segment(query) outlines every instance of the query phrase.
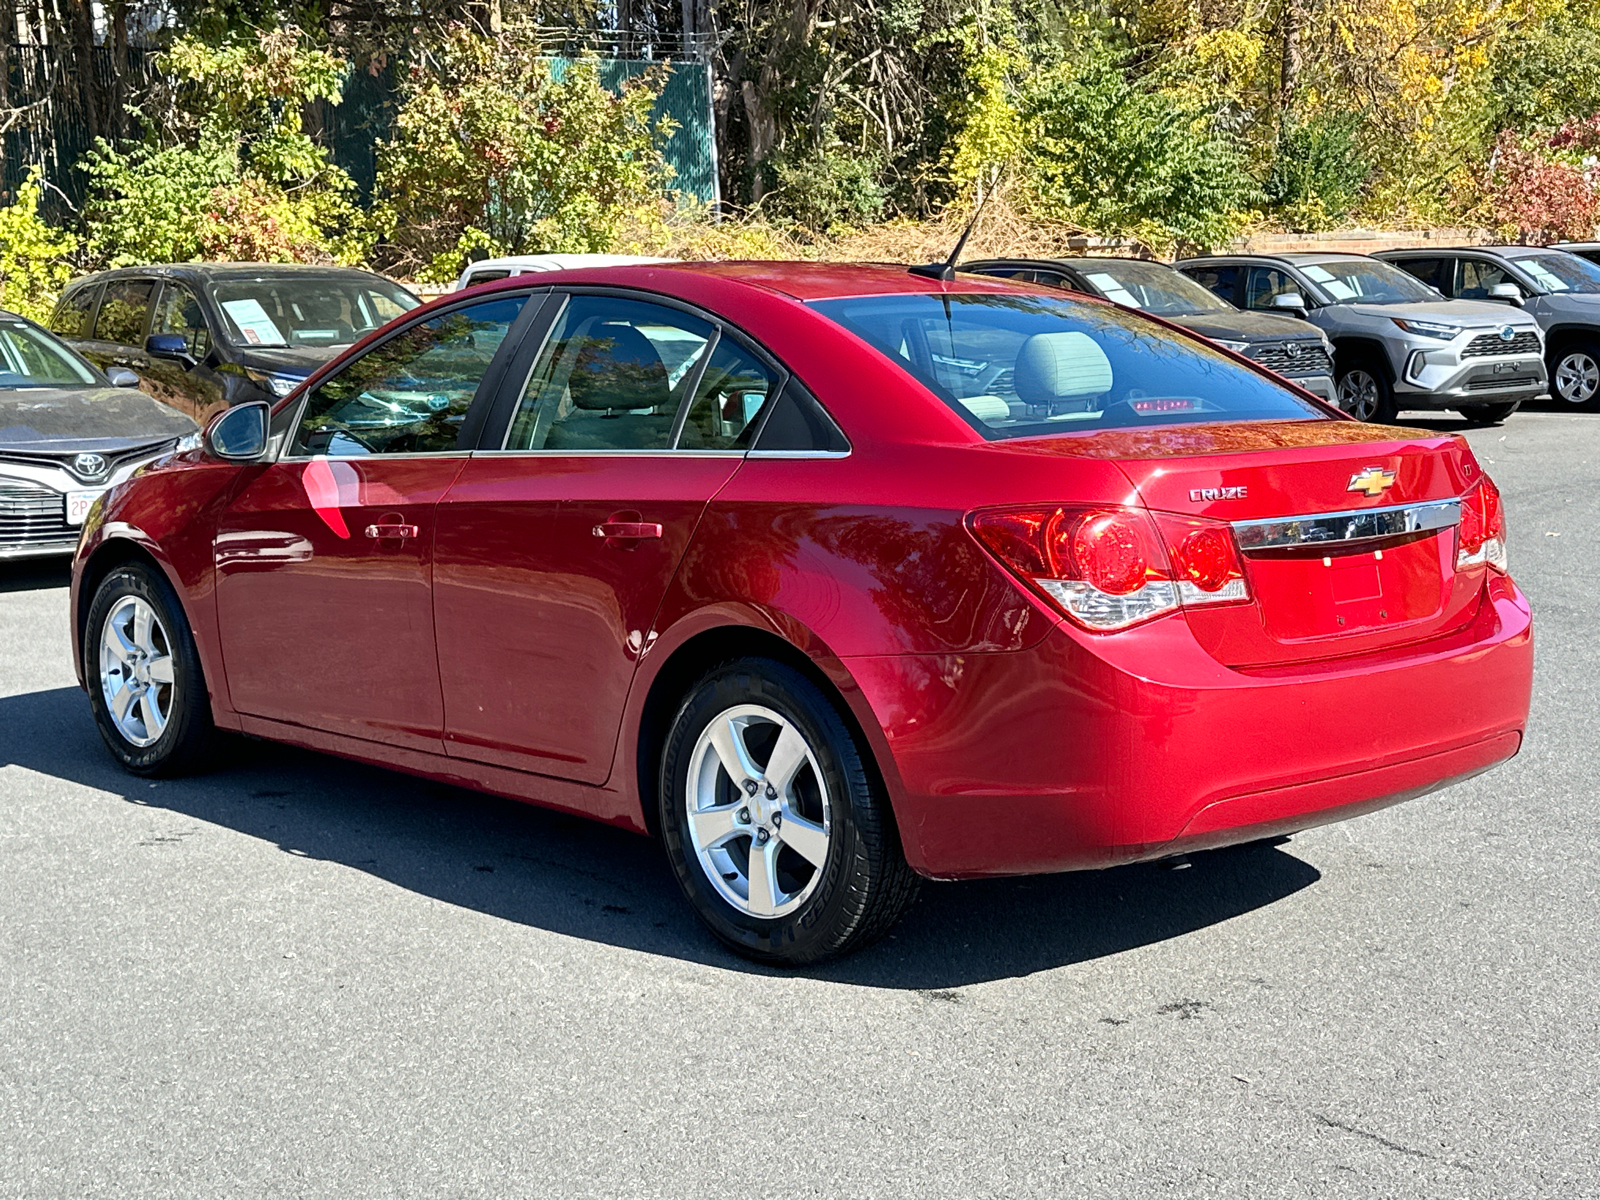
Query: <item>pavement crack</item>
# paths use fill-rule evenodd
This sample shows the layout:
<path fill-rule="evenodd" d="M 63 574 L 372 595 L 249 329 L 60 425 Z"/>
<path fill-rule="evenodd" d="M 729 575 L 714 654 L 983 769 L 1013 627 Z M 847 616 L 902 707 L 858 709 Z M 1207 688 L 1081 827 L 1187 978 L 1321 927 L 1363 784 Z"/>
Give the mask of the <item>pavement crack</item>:
<path fill-rule="evenodd" d="M 1476 1173 L 1470 1165 L 1398 1143 L 1382 1135 L 1336 1119 L 1311 1109 L 1309 1114 L 1323 1126 L 1339 1130 L 1369 1140 L 1389 1150 L 1409 1156 L 1435 1161 L 1469 1173 Z"/>

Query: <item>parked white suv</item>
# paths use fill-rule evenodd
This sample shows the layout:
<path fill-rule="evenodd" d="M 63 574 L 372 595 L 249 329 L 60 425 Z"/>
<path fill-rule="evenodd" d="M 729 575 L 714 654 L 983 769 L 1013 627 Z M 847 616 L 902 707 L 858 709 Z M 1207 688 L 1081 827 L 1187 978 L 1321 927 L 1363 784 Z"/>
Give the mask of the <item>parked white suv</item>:
<path fill-rule="evenodd" d="M 595 254 L 547 254 L 490 258 L 469 264 L 452 287 L 451 291 L 460 291 L 472 286 L 530 272 L 545 272 L 584 268 L 675 261 L 670 259 L 635 256 Z"/>
<path fill-rule="evenodd" d="M 1363 421 L 1392 422 L 1400 408 L 1452 408 L 1475 422 L 1491 423 L 1505 419 L 1524 401 L 1548 394 L 1542 332 L 1532 315 L 1502 304 L 1450 299 L 1396 267 L 1363 255 L 1298 253 L 1279 255 L 1234 255 L 1189 259 L 1174 266 L 1224 298 L 1247 310 L 1290 312 L 1320 327 L 1333 344 L 1340 407 Z"/>

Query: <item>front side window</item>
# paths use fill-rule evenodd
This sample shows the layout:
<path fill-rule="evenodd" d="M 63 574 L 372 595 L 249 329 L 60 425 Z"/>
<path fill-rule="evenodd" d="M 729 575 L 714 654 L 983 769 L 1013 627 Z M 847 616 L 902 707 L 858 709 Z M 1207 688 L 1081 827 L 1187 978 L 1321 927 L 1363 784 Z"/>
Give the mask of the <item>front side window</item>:
<path fill-rule="evenodd" d="M 1190 266 L 1181 272 L 1222 300 L 1232 305 L 1236 299 L 1240 267 L 1236 265 L 1202 265 Z"/>
<path fill-rule="evenodd" d="M 86 286 L 66 296 L 52 317 L 49 326 L 51 331 L 63 337 L 74 338 L 87 338 L 90 332 L 90 323 L 96 297 L 100 289 L 96 286 Z"/>
<path fill-rule="evenodd" d="M 1507 283 L 1516 284 L 1507 268 L 1498 263 L 1488 260 L 1470 258 L 1460 260 L 1454 297 L 1458 299 L 1477 300 L 1492 300 L 1491 289 L 1498 285 Z"/>
<path fill-rule="evenodd" d="M 210 333 L 198 301 L 188 289 L 182 285 L 168 282 L 164 287 L 151 328 L 151 334 L 179 335 L 183 337 L 188 353 L 196 359 L 204 359 L 210 349 Z"/>
<path fill-rule="evenodd" d="M 314 274 L 225 280 L 212 286 L 211 293 L 224 320 L 226 340 L 240 347 L 281 347 L 340 348 L 351 344 L 420 304 L 414 295 L 388 281 L 351 272 L 350 277 Z"/>
<path fill-rule="evenodd" d="M 1576 255 L 1562 252 L 1518 257 L 1515 261 L 1517 266 L 1530 275 L 1537 284 L 1552 293 L 1572 292 L 1593 294 L 1600 293 L 1600 266 Z"/>
<path fill-rule="evenodd" d="M 96 340 L 130 346 L 142 346 L 154 288 L 152 281 L 128 281 L 109 282 L 97 316 L 94 336 Z"/>
<path fill-rule="evenodd" d="M 613 297 L 578 295 L 569 299 L 532 371 L 508 435 L 506 449 L 568 451 L 671 450 L 678 413 L 687 396 L 705 381 L 715 388 L 719 377 L 727 380 L 727 397 L 743 404 L 747 391 L 738 390 L 738 366 L 724 357 L 724 369 L 714 378 L 705 361 L 716 331 L 711 324 L 691 314 L 656 304 Z M 736 422 L 725 420 L 720 409 L 704 413 L 696 437 L 721 439 Z"/>
<path fill-rule="evenodd" d="M 1405 272 L 1389 264 L 1375 260 L 1349 259 L 1302 264 L 1300 270 L 1334 303 L 1395 304 L 1438 301 L 1433 291 Z"/>
<path fill-rule="evenodd" d="M 866 341 L 990 438 L 1032 437 L 1080 430 L 1248 420 L 1302 420 L 1328 417 L 1324 411 L 1197 340 L 1181 337 L 1131 312 L 1060 298 L 1024 295 L 948 295 L 907 294 L 818 301 L 811 306 Z"/>
<path fill-rule="evenodd" d="M 486 372 L 527 298 L 510 296 L 464 306 L 425 320 L 371 349 L 316 389 L 308 400 L 289 453 L 296 456 L 323 454 L 344 457 L 380 453 L 436 453 L 456 450 L 461 427 Z"/>
<path fill-rule="evenodd" d="M 1301 292 L 1300 286 L 1288 272 L 1279 268 L 1257 266 L 1249 268 L 1247 280 L 1247 307 L 1253 310 L 1277 311 L 1273 303 L 1277 296 Z"/>
<path fill-rule="evenodd" d="M 21 320 L 0 320 L 0 389 L 65 387 L 78 388 L 94 386 L 96 378 L 89 368 L 47 334 Z"/>

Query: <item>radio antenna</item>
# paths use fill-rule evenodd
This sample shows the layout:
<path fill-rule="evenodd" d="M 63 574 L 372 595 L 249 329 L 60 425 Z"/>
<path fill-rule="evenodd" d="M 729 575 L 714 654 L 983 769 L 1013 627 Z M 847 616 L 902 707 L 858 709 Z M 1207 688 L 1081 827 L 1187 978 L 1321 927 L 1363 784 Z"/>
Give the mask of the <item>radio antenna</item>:
<path fill-rule="evenodd" d="M 941 281 L 953 281 L 956 275 L 955 266 L 987 203 L 995 189 L 991 187 L 980 199 L 970 219 L 962 231 L 949 257 L 942 263 L 933 263 L 909 267 L 908 272 L 913 275 Z"/>

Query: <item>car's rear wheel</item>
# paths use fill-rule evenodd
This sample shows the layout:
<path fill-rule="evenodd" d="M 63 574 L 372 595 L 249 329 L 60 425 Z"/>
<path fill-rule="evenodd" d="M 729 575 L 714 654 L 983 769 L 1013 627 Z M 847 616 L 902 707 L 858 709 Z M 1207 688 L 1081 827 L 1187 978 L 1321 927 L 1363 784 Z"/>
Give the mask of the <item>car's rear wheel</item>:
<path fill-rule="evenodd" d="M 1575 405 L 1590 405 L 1600 397 L 1600 345 L 1592 343 L 1567 344 L 1558 347 L 1551 355 L 1547 364 L 1552 392 L 1556 399 Z"/>
<path fill-rule="evenodd" d="M 1368 357 L 1357 359 L 1342 369 L 1337 380 L 1338 399 L 1339 407 L 1362 422 L 1389 423 L 1396 418 L 1398 410 L 1393 391 L 1383 370 Z"/>
<path fill-rule="evenodd" d="M 1517 401 L 1508 403 L 1463 405 L 1459 410 L 1464 418 L 1476 425 L 1488 425 L 1497 424 L 1507 419 L 1517 411 L 1521 402 Z"/>
<path fill-rule="evenodd" d="M 888 930 L 915 896 L 918 879 L 905 862 L 888 804 L 845 720 L 817 685 L 789 666 L 768 659 L 746 658 L 721 665 L 702 678 L 683 701 L 669 731 L 659 766 L 660 825 L 671 865 L 690 904 L 715 935 L 738 952 L 763 962 L 794 965 L 815 962 L 859 949 Z"/>
<path fill-rule="evenodd" d="M 83 638 L 84 674 L 96 723 L 109 750 L 128 771 L 147 776 L 171 776 L 194 770 L 206 760 L 215 738 L 206 685 L 189 625 L 171 585 L 158 572 L 138 562 L 115 568 L 95 589 Z"/>

